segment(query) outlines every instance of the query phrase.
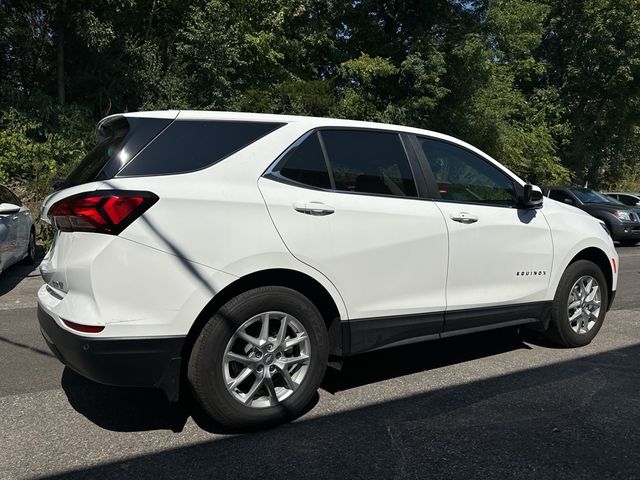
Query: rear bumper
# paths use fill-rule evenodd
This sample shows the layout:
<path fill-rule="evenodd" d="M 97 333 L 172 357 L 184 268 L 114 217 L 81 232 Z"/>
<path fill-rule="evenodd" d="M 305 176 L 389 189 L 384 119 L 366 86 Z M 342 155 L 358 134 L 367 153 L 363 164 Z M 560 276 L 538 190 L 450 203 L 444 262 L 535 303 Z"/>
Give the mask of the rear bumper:
<path fill-rule="evenodd" d="M 111 338 L 103 339 L 77 335 L 63 328 L 38 304 L 38 319 L 43 336 L 51 350 L 61 362 L 81 375 L 99 383 L 116 386 L 151 387 L 162 389 L 170 401 L 178 401 L 179 392 L 182 348 L 186 337 L 159 337 L 116 339 Z"/>

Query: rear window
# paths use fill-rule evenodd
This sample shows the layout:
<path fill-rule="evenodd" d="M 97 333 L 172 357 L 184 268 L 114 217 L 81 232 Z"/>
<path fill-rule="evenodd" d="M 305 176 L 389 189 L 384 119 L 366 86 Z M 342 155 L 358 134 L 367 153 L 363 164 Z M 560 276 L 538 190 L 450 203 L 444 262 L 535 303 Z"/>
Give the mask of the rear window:
<path fill-rule="evenodd" d="M 172 119 L 167 119 L 128 117 L 115 117 L 101 125 L 97 135 L 97 144 L 84 158 L 59 187 L 65 188 L 98 180 L 112 179 L 119 170 L 137 153 L 170 123 Z"/>
<path fill-rule="evenodd" d="M 90 182 L 96 180 L 99 173 L 103 168 L 116 154 L 120 149 L 124 139 L 129 131 L 129 124 L 125 118 L 120 118 L 115 121 L 103 126 L 98 133 L 98 143 L 84 158 L 77 167 L 73 170 L 64 183 L 64 187 L 72 186 Z"/>
<path fill-rule="evenodd" d="M 218 162 L 284 125 L 280 123 L 237 121 L 175 121 L 159 136 L 143 150 L 120 172 L 119 176 L 157 175 L 183 173 L 202 169 Z"/>

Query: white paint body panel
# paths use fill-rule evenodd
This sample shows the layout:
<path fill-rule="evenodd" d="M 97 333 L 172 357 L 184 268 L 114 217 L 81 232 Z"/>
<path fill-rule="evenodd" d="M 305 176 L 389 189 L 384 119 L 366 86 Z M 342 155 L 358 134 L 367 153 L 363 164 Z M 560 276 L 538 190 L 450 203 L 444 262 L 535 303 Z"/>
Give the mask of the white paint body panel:
<path fill-rule="evenodd" d="M 258 183 L 279 233 L 294 256 L 326 275 L 339 291 L 346 303 L 350 318 L 378 317 L 442 311 L 444 305 L 447 267 L 447 232 L 440 212 L 432 201 L 311 190 L 263 178 Z M 319 202 L 335 208 L 335 213 L 325 216 L 314 216 L 301 213 L 293 209 L 296 202 L 308 203 Z"/>
<path fill-rule="evenodd" d="M 243 276 L 269 269 L 286 269 L 304 273 L 321 284 L 333 299 L 342 320 L 482 307 L 553 299 L 562 272 L 577 253 L 588 247 L 600 248 L 611 259 L 619 260 L 611 241 L 595 219 L 545 198 L 544 208 L 530 213 L 528 224 L 512 209 L 311 190 L 260 177 L 286 148 L 310 129 L 323 126 L 376 128 L 425 135 L 462 145 L 482 156 L 522 184 L 514 174 L 473 147 L 445 135 L 411 128 L 341 120 L 234 113 L 173 111 L 135 114 L 157 118 L 275 121 L 288 124 L 211 167 L 192 173 L 162 176 L 119 178 L 77 186 L 52 194 L 41 209 L 44 217 L 54 203 L 73 194 L 100 189 L 126 189 L 151 191 L 161 199 L 118 236 L 87 233 L 60 233 L 40 267 L 49 285 L 39 291 L 39 304 L 61 324 L 60 318 L 83 324 L 106 326 L 103 332 L 91 336 L 108 338 L 186 335 L 199 314 L 219 291 Z M 335 213 L 326 217 L 305 216 L 292 209 L 294 201 L 324 202 L 335 208 Z M 448 215 L 453 211 L 472 210 L 481 221 L 468 226 L 451 222 Z M 517 270 L 546 270 L 547 276 L 517 279 Z"/>
<path fill-rule="evenodd" d="M 494 206 L 461 204 L 450 202 L 436 202 L 444 216 L 449 234 L 449 268 L 447 284 L 447 311 L 541 301 L 546 300 L 553 259 L 553 246 L 551 232 L 541 210 L 522 210 Z M 460 223 L 450 218 L 461 213 L 468 213 L 478 218 L 477 222 L 468 224 Z"/>

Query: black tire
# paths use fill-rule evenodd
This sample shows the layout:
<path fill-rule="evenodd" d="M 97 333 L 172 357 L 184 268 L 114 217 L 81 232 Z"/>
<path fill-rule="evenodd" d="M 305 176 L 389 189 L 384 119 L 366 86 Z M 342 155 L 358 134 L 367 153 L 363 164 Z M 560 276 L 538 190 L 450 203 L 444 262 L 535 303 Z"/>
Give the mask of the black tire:
<path fill-rule="evenodd" d="M 30 234 L 28 248 L 27 256 L 24 258 L 23 262 L 26 264 L 31 265 L 35 264 L 36 260 L 36 243 L 35 230 L 31 228 Z"/>
<path fill-rule="evenodd" d="M 636 246 L 638 244 L 638 240 L 620 240 L 619 242 L 621 246 L 628 247 Z"/>
<path fill-rule="evenodd" d="M 588 345 L 597 334 L 603 324 L 608 304 L 608 290 L 606 280 L 603 273 L 596 264 L 587 260 L 578 260 L 567 267 L 559 283 L 553 302 L 549 327 L 545 334 L 550 341 L 566 347 L 578 347 Z M 599 313 L 594 325 L 587 333 L 576 333 L 571 327 L 567 310 L 570 292 L 575 283 L 582 277 L 587 275 L 593 277 L 600 285 L 601 304 Z"/>
<path fill-rule="evenodd" d="M 202 409 L 204 414 L 216 423 L 230 430 L 245 431 L 265 428 L 289 421 L 302 414 L 317 394 L 318 388 L 324 376 L 328 359 L 328 337 L 323 318 L 313 303 L 296 291 L 283 287 L 270 286 L 257 288 L 243 293 L 229 301 L 208 321 L 194 344 L 188 365 L 187 377 L 195 399 Z M 228 343 L 239 327 L 252 317 L 268 311 L 279 311 L 295 317 L 302 325 L 306 331 L 310 341 L 310 358 L 306 374 L 297 388 L 291 395 L 275 405 L 262 408 L 255 408 L 244 405 L 228 391 L 224 380 L 223 367 L 223 357 Z"/>

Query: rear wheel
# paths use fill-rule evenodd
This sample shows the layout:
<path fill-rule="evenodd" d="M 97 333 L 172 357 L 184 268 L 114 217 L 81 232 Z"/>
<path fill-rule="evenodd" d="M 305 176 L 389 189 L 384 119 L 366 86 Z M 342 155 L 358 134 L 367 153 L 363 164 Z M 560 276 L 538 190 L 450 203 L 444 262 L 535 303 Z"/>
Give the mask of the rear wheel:
<path fill-rule="evenodd" d="M 608 293 L 606 281 L 602 272 L 598 266 L 592 262 L 585 260 L 579 260 L 570 265 L 564 273 L 560 281 L 552 306 L 552 316 L 549 328 L 546 334 L 549 339 L 561 345 L 569 347 L 577 347 L 589 344 L 599 331 L 605 318 L 608 301 Z"/>
<path fill-rule="evenodd" d="M 262 287 L 241 294 L 227 303 L 208 321 L 194 345 L 188 366 L 188 379 L 197 402 L 212 420 L 228 428 L 243 430 L 263 428 L 291 420 L 302 413 L 314 397 L 325 373 L 328 355 L 328 338 L 323 319 L 315 306 L 305 297 L 293 290 L 282 287 Z"/>

